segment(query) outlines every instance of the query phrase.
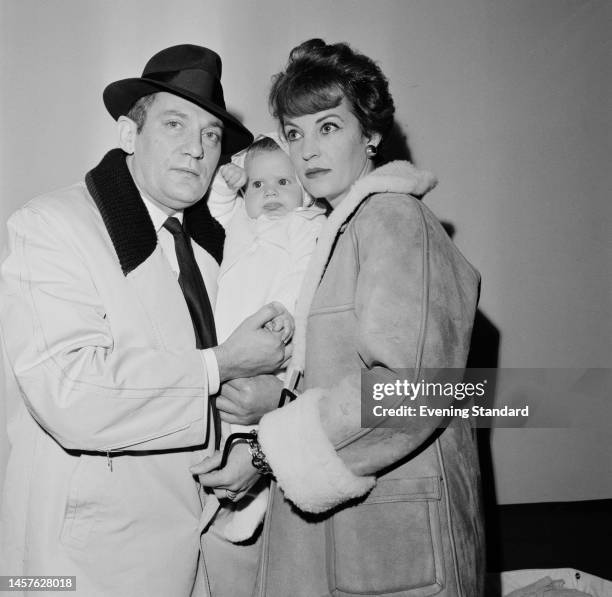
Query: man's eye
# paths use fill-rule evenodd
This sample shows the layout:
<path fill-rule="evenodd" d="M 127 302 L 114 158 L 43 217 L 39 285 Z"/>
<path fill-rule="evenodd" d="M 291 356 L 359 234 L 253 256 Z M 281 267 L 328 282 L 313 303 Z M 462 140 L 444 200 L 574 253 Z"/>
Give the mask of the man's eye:
<path fill-rule="evenodd" d="M 221 140 L 221 135 L 219 132 L 215 131 L 205 131 L 204 133 L 204 137 L 206 140 L 208 142 L 215 145 L 219 143 Z"/>
<path fill-rule="evenodd" d="M 182 123 L 179 121 L 173 120 L 171 120 L 166 122 L 166 125 L 168 128 L 175 129 L 180 127 Z"/>

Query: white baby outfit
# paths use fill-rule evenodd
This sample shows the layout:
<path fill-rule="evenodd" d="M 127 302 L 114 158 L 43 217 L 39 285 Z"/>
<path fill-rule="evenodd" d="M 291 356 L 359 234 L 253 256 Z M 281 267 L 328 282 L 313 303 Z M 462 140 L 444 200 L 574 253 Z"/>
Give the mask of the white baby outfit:
<path fill-rule="evenodd" d="M 272 218 L 264 214 L 255 219 L 248 216 L 243 198 L 227 187 L 221 175 L 217 174 L 213 182 L 208 202 L 211 213 L 224 226 L 226 233 L 223 260 L 220 267 L 216 305 L 214 311 L 218 342 L 226 340 L 241 322 L 268 302 L 279 301 L 293 314 L 303 278 L 321 226 L 325 220 L 324 210 L 318 207 L 301 207 L 280 218 Z M 217 514 L 215 523 L 229 541 L 240 542 L 250 538 L 263 519 L 267 505 L 269 490 L 267 485 L 254 496 L 249 496 L 230 509 L 221 509 Z M 256 426 L 224 425 L 223 434 L 225 438 L 231 433 L 251 430 Z M 243 166 L 244 152 L 233 157 L 234 163 Z M 279 147 L 286 149 L 276 136 Z M 284 374 L 281 370 L 278 374 L 282 380 Z"/>

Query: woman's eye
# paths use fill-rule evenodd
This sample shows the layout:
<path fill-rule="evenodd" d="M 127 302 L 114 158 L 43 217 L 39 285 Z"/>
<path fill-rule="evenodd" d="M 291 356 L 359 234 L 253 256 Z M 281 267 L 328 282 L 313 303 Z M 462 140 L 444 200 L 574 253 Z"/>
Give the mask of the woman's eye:
<path fill-rule="evenodd" d="M 293 129 L 289 129 L 285 131 L 285 138 L 290 142 L 294 141 L 300 138 L 300 136 L 301 136 L 297 130 Z"/>
<path fill-rule="evenodd" d="M 335 124 L 330 122 L 328 123 L 324 123 L 321 128 L 321 132 L 324 134 L 328 134 L 338 129 L 339 127 Z"/>

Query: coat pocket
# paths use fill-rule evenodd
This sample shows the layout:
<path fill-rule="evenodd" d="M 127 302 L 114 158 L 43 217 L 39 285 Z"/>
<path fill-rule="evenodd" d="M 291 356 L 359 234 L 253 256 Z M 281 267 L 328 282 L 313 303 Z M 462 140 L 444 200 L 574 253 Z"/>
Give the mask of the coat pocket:
<path fill-rule="evenodd" d="M 371 595 L 401 597 L 426 597 L 440 592 L 444 586 L 445 577 L 440 518 L 441 481 L 439 477 L 423 477 L 411 479 L 381 479 L 366 500 L 355 506 L 339 510 L 327 524 L 328 560 L 328 576 L 330 592 L 335 597 L 347 597 L 355 595 Z"/>
<path fill-rule="evenodd" d="M 87 543 L 92 532 L 97 522 L 100 518 L 100 511 L 103 498 L 102 492 L 103 486 L 102 482 L 106 460 L 103 456 L 81 454 L 71 476 L 67 499 L 64 514 L 64 518 L 60 534 L 60 540 L 65 546 L 84 547 Z"/>

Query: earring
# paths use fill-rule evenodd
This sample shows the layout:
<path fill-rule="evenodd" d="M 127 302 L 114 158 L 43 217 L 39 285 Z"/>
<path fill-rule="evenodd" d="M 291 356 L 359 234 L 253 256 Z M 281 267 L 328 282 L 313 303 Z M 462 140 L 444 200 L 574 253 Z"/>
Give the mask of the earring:
<path fill-rule="evenodd" d="M 368 158 L 373 158 L 377 155 L 378 151 L 377 146 L 376 146 L 372 144 L 368 144 L 365 151 Z"/>

